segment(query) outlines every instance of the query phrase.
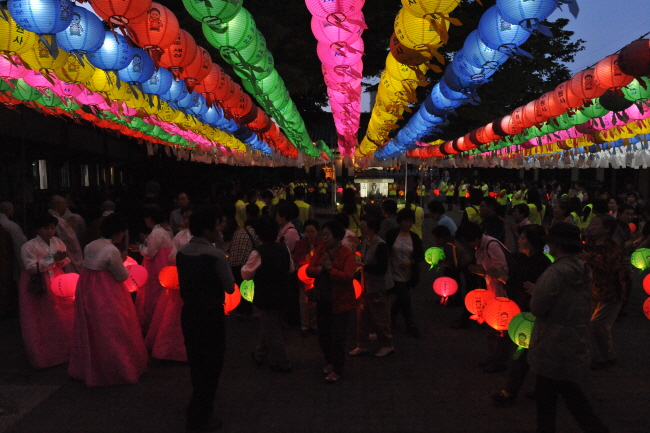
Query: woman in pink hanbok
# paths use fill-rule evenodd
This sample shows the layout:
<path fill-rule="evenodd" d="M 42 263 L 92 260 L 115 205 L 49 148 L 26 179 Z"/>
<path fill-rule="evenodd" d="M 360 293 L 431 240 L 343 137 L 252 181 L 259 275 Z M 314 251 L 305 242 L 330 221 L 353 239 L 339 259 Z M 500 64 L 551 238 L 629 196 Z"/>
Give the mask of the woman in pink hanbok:
<path fill-rule="evenodd" d="M 159 281 L 159 274 L 161 269 L 169 265 L 169 256 L 172 250 L 172 239 L 165 229 L 160 225 L 164 220 L 161 211 L 154 209 L 150 209 L 146 215 L 145 220 L 145 224 L 152 229 L 151 233 L 147 236 L 141 235 L 143 242 L 140 246 L 140 252 L 143 257 L 142 266 L 148 271 L 148 280 L 138 292 L 135 305 L 138 318 L 140 322 L 143 333 L 147 333 L 149 329 L 153 315 L 160 297 L 164 293 L 164 289 Z"/>
<path fill-rule="evenodd" d="M 37 236 L 23 245 L 20 253 L 25 269 L 21 275 L 19 295 L 21 329 L 28 360 L 33 368 L 46 368 L 67 362 L 70 354 L 71 337 L 74 318 L 74 306 L 72 298 L 59 297 L 51 291 L 51 282 L 55 277 L 64 273 L 62 268 L 70 264 L 65 244 L 55 236 L 57 219 L 48 214 L 35 221 Z M 39 273 L 42 277 L 41 294 L 36 290 L 31 280 Z"/>
<path fill-rule="evenodd" d="M 187 355 L 180 321 L 183 304 L 178 288 L 176 289 L 166 289 L 159 299 L 146 338 L 145 343 L 153 358 L 164 360 L 187 362 Z M 178 232 L 173 241 L 173 247 L 169 257 L 170 265 L 176 265 L 176 254 L 181 247 L 189 242 L 192 237 L 188 227 Z M 193 211 L 187 207 L 182 214 L 184 228 L 189 226 L 189 217 Z"/>
<path fill-rule="evenodd" d="M 123 239 L 126 229 L 126 223 L 123 218 L 114 213 L 104 219 L 101 226 L 101 238 L 92 242 L 85 247 L 83 267 L 77 286 L 75 301 L 75 316 L 72 346 L 68 371 L 71 377 L 84 381 L 87 386 L 100 386 L 137 383 L 140 376 L 147 371 L 148 356 L 135 310 L 129 291 L 122 283 L 129 277 L 129 271 L 124 267 L 122 256 L 115 244 Z"/>

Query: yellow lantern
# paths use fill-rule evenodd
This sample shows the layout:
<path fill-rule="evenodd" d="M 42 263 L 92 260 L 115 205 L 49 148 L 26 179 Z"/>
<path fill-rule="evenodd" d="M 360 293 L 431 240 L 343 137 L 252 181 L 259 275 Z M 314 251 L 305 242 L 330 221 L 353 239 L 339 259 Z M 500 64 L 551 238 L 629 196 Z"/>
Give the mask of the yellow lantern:
<path fill-rule="evenodd" d="M 434 29 L 440 34 L 442 43 L 447 43 L 448 39 L 448 35 L 447 31 L 450 24 L 461 25 L 460 21 L 454 18 L 448 16 L 459 4 L 461 0 L 401 0 L 404 6 L 402 10 L 417 18 L 423 18 L 429 21 Z"/>
<path fill-rule="evenodd" d="M 441 46 L 441 36 L 438 29 L 443 28 L 448 29 L 450 22 L 438 17 L 432 18 L 431 21 L 427 19 L 417 17 L 407 12 L 405 8 L 402 8 L 396 17 L 394 24 L 395 34 L 401 44 L 409 48 L 420 50 L 426 49 L 430 51 L 434 51 Z M 436 25 L 431 25 L 433 21 Z"/>
<path fill-rule="evenodd" d="M 165 101 L 160 100 L 158 96 L 149 94 L 150 95 L 145 95 L 147 102 L 142 108 L 144 112 L 148 115 L 158 115 L 159 111 L 167 104 Z"/>
<path fill-rule="evenodd" d="M 41 72 L 45 76 L 46 76 L 65 65 L 70 54 L 62 50 L 58 50 L 58 54 L 56 58 L 53 57 L 43 41 L 39 39 L 36 43 L 32 45 L 31 49 L 21 55 L 21 58 L 28 68 Z"/>
<path fill-rule="evenodd" d="M 112 100 L 117 101 L 129 101 L 132 97 L 132 93 L 130 87 L 127 83 L 123 82 L 117 78 L 116 78 L 114 86 L 106 91 L 105 92 Z"/>
<path fill-rule="evenodd" d="M 75 55 L 70 55 L 67 59 L 65 64 L 54 70 L 55 75 L 61 80 L 73 84 L 84 83 L 95 73 L 95 67 L 85 60 L 85 56 L 81 56 L 83 63 L 79 60 L 81 59 Z"/>
<path fill-rule="evenodd" d="M 126 101 L 127 105 L 132 108 L 138 110 L 143 109 L 147 105 L 149 105 L 149 102 L 145 95 L 136 88 L 134 87 L 130 89 L 131 95 L 130 99 Z"/>
<path fill-rule="evenodd" d="M 420 86 L 425 86 L 429 84 L 425 79 L 425 75 L 427 68 L 425 65 L 420 65 L 416 67 L 403 64 L 396 60 L 390 52 L 386 59 L 386 70 L 392 78 L 402 81 L 408 81 Z"/>
<path fill-rule="evenodd" d="M 108 92 L 115 84 L 118 78 L 115 73 L 96 68 L 92 75 L 84 84 L 88 89 L 94 92 Z"/>
<path fill-rule="evenodd" d="M 7 55 L 22 54 L 31 50 L 35 43 L 38 37 L 35 33 L 25 30 L 14 21 L 11 17 L 7 15 L 6 19 L 0 19 L 0 52 Z"/>

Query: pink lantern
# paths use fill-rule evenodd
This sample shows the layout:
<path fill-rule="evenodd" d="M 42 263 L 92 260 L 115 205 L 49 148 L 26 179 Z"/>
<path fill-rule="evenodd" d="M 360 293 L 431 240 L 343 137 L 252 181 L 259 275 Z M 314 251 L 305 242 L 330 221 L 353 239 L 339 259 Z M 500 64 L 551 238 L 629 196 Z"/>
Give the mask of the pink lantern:
<path fill-rule="evenodd" d="M 138 265 L 137 261 L 131 257 L 129 256 L 127 256 L 127 257 L 123 263 L 123 265 L 127 268 L 129 268 L 134 265 Z"/>
<path fill-rule="evenodd" d="M 12 62 L 7 58 L 0 56 L 0 78 L 6 81 L 13 79 L 23 78 L 27 74 L 29 70 L 24 67 L 20 61 L 20 57 L 16 56 L 11 56 Z"/>
<path fill-rule="evenodd" d="M 125 282 L 123 283 L 129 292 L 133 292 L 138 291 L 139 288 L 142 288 L 147 281 L 148 277 L 148 271 L 142 266 L 136 264 L 129 267 L 129 276 Z"/>
<path fill-rule="evenodd" d="M 319 42 L 317 46 L 317 54 L 322 63 L 331 68 L 341 65 L 356 65 L 362 58 L 364 48 L 363 39 L 359 38 L 358 40 L 352 43 L 341 42 L 337 42 L 329 44 Z"/>
<path fill-rule="evenodd" d="M 311 22 L 311 28 L 314 35 L 319 42 L 327 43 L 342 42 L 352 43 L 361 37 L 364 27 L 358 24 L 352 24 L 347 19 L 343 21 L 337 21 L 338 17 L 333 15 L 329 18 L 335 21 L 333 23 L 313 15 Z"/>
<path fill-rule="evenodd" d="M 34 70 L 27 70 L 24 76 L 23 75 L 23 80 L 32 87 L 43 91 L 47 88 L 52 89 L 58 80 L 59 79 L 53 76 L 51 77 L 52 81 L 48 80 L 41 72 Z"/>
<path fill-rule="evenodd" d="M 104 97 L 99 93 L 95 93 L 84 87 L 81 87 L 82 91 L 80 94 L 76 96 L 77 101 L 82 104 L 92 106 L 96 106 L 100 104 L 105 103 Z"/>
<path fill-rule="evenodd" d="M 77 283 L 80 275 L 76 273 L 68 273 L 59 275 L 51 280 L 51 289 L 54 294 L 60 297 L 72 297 L 75 295 Z"/>
<path fill-rule="evenodd" d="M 82 94 L 82 90 L 80 86 L 76 84 L 71 84 L 61 80 L 60 79 L 52 89 L 53 92 L 59 96 L 66 99 L 75 98 Z"/>
<path fill-rule="evenodd" d="M 307 7 L 312 15 L 326 19 L 329 21 L 340 22 L 347 20 L 354 20 L 359 18 L 362 14 L 361 10 L 365 0 L 329 0 L 325 1 L 321 0 L 306 0 Z"/>
<path fill-rule="evenodd" d="M 439 277 L 434 281 L 433 285 L 433 289 L 435 293 L 441 296 L 440 303 L 446 305 L 449 297 L 456 293 L 458 289 L 458 283 L 453 279 L 449 277 Z"/>

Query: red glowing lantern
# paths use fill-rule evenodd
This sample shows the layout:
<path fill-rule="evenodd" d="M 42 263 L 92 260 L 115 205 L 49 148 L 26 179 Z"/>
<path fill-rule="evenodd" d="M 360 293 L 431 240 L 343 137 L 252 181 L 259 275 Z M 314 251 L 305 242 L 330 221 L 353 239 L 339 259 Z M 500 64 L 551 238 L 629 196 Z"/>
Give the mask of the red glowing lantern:
<path fill-rule="evenodd" d="M 313 285 L 315 279 L 308 276 L 306 272 L 307 268 L 308 268 L 308 264 L 305 264 L 299 268 L 297 276 L 298 276 L 299 280 L 305 284 L 306 285 Z"/>
<path fill-rule="evenodd" d="M 159 62 L 160 66 L 164 67 L 173 72 L 175 77 L 179 77 L 184 68 L 191 64 L 197 54 L 197 45 L 194 39 L 190 33 L 182 29 L 181 28 L 175 41 L 165 51 L 161 56 Z"/>
<path fill-rule="evenodd" d="M 623 73 L 630 75 L 638 79 L 644 76 L 650 76 L 650 39 L 641 39 L 632 42 L 626 46 L 620 51 L 618 59 L 618 65 Z"/>
<path fill-rule="evenodd" d="M 643 309 L 644 313 L 649 320 L 650 318 L 650 298 L 647 298 L 643 305 Z"/>
<path fill-rule="evenodd" d="M 546 93 L 539 98 L 535 101 L 536 105 L 536 110 L 546 117 L 555 117 L 563 114 L 566 110 L 563 106 L 559 104 L 557 100 L 553 98 L 553 91 Z"/>
<path fill-rule="evenodd" d="M 508 329 L 508 325 L 514 316 L 522 312 L 515 302 L 505 297 L 495 297 L 484 307 L 482 315 L 486 323 L 491 327 L 499 331 L 505 331 Z"/>
<path fill-rule="evenodd" d="M 72 297 L 75 295 L 77 283 L 79 279 L 80 275 L 76 273 L 69 273 L 65 274 L 62 274 L 52 279 L 50 288 L 54 294 L 60 297 Z"/>
<path fill-rule="evenodd" d="M 234 286 L 234 292 L 231 294 L 225 293 L 224 302 L 224 314 L 229 315 L 229 312 L 233 310 L 238 306 L 241 301 L 241 293 L 238 285 L 236 283 Z"/>
<path fill-rule="evenodd" d="M 600 97 L 606 92 L 607 88 L 600 87 L 595 77 L 595 73 L 594 69 L 587 69 L 577 73 L 568 83 L 569 90 L 577 97 L 582 99 L 583 102 L 589 102 L 594 98 Z"/>
<path fill-rule="evenodd" d="M 124 0 L 117 2 L 113 0 L 92 0 L 92 9 L 103 19 L 116 26 L 126 26 L 142 20 L 146 17 L 146 13 L 153 3 L 149 0 Z"/>
<path fill-rule="evenodd" d="M 598 85 L 606 89 L 614 89 L 623 87 L 631 83 L 634 78 L 633 77 L 622 72 L 619 66 L 619 54 L 615 54 L 606 57 L 597 63 L 594 69 L 594 77 Z"/>
<path fill-rule="evenodd" d="M 355 296 L 357 300 L 361 295 L 363 290 L 362 291 L 362 286 L 360 282 L 358 280 L 354 279 L 353 282 L 353 287 L 355 291 Z"/>
<path fill-rule="evenodd" d="M 557 86 L 553 93 L 554 103 L 566 109 L 580 107 L 583 103 L 582 98 L 575 95 L 571 90 L 569 86 L 570 81 L 567 81 Z"/>
<path fill-rule="evenodd" d="M 167 289 L 178 290 L 180 289 L 179 282 L 178 271 L 176 266 L 167 266 L 162 268 L 158 276 L 160 284 Z"/>
<path fill-rule="evenodd" d="M 197 52 L 192 62 L 181 72 L 180 77 L 185 80 L 188 89 L 191 93 L 195 86 L 210 74 L 213 64 L 212 59 L 207 50 L 200 46 L 197 46 Z"/>
<path fill-rule="evenodd" d="M 135 42 L 149 53 L 156 63 L 159 61 L 162 53 L 177 40 L 180 29 L 178 21 L 175 15 L 171 10 L 159 3 L 152 2 L 146 18 L 130 26 L 130 32 Z"/>
<path fill-rule="evenodd" d="M 129 292 L 133 292 L 138 291 L 138 289 L 144 286 L 147 281 L 148 277 L 148 272 L 143 266 L 135 264 L 129 267 L 129 277 L 123 283 Z"/>
<path fill-rule="evenodd" d="M 648 295 L 650 295 L 650 274 L 649 274 L 644 277 L 643 284 L 643 288 Z"/>
<path fill-rule="evenodd" d="M 337 193 L 343 193 L 343 189 L 344 188 L 341 187 L 337 188 Z"/>
<path fill-rule="evenodd" d="M 495 298 L 494 293 L 489 291 L 485 289 L 476 289 L 467 293 L 465 297 L 465 307 L 473 314 L 470 318 L 479 322 L 480 323 L 484 322 L 483 316 L 483 312 L 488 302 Z"/>
<path fill-rule="evenodd" d="M 541 110 L 537 103 L 537 100 L 535 100 L 530 102 L 523 107 L 524 124 L 527 128 L 528 127 L 545 122 L 549 116 Z M 531 125 L 527 127 L 526 125 Z"/>
<path fill-rule="evenodd" d="M 631 232 L 633 232 L 633 233 L 637 231 L 637 227 L 635 223 L 629 223 L 629 227 Z"/>
<path fill-rule="evenodd" d="M 127 257 L 123 263 L 123 265 L 127 268 L 129 268 L 134 265 L 138 265 L 138 263 L 136 260 L 129 256 L 127 256 Z"/>
<path fill-rule="evenodd" d="M 449 277 L 441 277 L 436 279 L 433 283 L 433 290 L 437 295 L 441 296 L 440 303 L 442 304 L 446 304 L 449 296 L 451 296 L 457 292 L 458 288 L 458 283 L 453 279 Z"/>
<path fill-rule="evenodd" d="M 524 127 L 521 124 L 521 122 L 517 123 L 515 119 L 515 115 L 516 109 L 512 115 L 507 115 L 503 117 L 499 123 L 499 125 L 504 132 L 509 135 L 516 135 L 522 132 Z"/>
<path fill-rule="evenodd" d="M 436 196 L 439 196 L 440 194 L 440 190 L 438 189 L 434 189 L 434 191 L 433 191 Z"/>

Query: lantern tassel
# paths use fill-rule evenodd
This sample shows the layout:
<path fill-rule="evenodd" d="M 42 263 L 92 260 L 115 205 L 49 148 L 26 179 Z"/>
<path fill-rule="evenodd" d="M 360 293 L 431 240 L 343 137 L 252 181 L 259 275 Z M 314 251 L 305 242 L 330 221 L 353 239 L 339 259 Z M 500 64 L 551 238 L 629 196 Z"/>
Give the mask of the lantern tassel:
<path fill-rule="evenodd" d="M 57 35 L 54 34 L 50 35 L 39 35 L 39 38 L 43 43 L 52 57 L 56 59 L 58 56 L 58 47 L 56 41 L 56 36 Z M 51 36 L 51 42 L 47 40 L 48 39 L 44 36 Z"/>

